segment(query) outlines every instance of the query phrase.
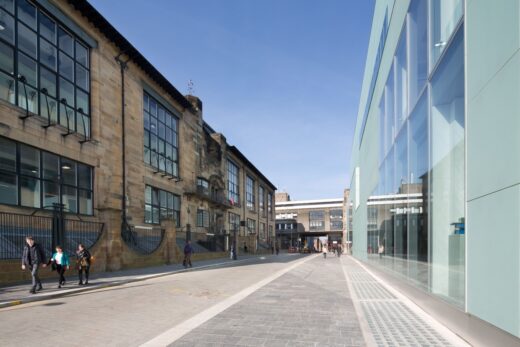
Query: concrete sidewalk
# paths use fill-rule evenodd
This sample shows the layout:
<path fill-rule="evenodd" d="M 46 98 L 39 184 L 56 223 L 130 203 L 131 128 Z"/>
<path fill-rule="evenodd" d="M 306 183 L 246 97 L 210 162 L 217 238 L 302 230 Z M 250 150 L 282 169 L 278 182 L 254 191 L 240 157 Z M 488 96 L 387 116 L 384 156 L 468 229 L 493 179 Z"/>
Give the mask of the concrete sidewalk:
<path fill-rule="evenodd" d="M 85 286 L 79 286 L 77 271 L 73 270 L 68 270 L 65 274 L 67 283 L 59 289 L 58 286 L 58 276 L 54 279 L 48 279 L 42 280 L 43 290 L 34 294 L 29 294 L 30 282 L 11 286 L 0 287 L 0 309 L 6 307 L 32 302 L 45 300 L 75 294 L 82 292 L 111 287 L 158 277 L 189 271 L 213 267 L 234 265 L 262 258 L 276 257 L 276 255 L 245 255 L 239 256 L 239 260 L 233 261 L 229 257 L 195 262 L 192 268 L 185 269 L 182 264 L 176 264 L 134 269 L 112 272 L 96 273 L 92 273 L 89 279 L 89 285 Z M 50 268 L 43 268 L 39 271 L 51 271 Z"/>

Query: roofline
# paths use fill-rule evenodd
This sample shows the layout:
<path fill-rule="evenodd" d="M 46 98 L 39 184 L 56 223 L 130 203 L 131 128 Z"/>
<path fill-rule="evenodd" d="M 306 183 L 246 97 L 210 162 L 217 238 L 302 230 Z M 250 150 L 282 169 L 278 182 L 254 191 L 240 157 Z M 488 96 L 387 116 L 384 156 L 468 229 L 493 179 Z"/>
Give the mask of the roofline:
<path fill-rule="evenodd" d="M 258 176 L 262 179 L 269 185 L 271 189 L 275 191 L 277 189 L 276 186 L 267 179 L 264 174 L 261 173 L 238 149 L 237 147 L 233 146 L 229 146 L 229 151 L 239 158 L 242 162 L 243 162 Z"/>
<path fill-rule="evenodd" d="M 302 200 L 286 201 L 276 202 L 275 205 L 286 205 L 305 204 L 328 203 L 336 203 L 340 202 L 342 203 L 344 199 L 342 198 L 333 198 L 331 199 L 322 199 L 306 200 Z"/>
<path fill-rule="evenodd" d="M 335 208 L 341 208 L 345 205 L 338 203 L 334 204 L 330 204 L 322 205 L 317 204 L 315 205 L 305 205 L 285 206 L 275 206 L 275 208 L 276 212 L 281 213 L 284 211 L 298 210 L 319 209 L 325 209 L 330 208 L 328 209 Z"/>
<path fill-rule="evenodd" d="M 69 4 L 73 6 L 77 10 L 110 41 L 114 43 L 120 49 L 122 53 L 126 55 L 147 74 L 176 101 L 183 107 L 191 110 L 194 106 L 186 99 L 184 95 L 177 90 L 170 81 L 155 68 L 129 41 L 102 15 L 86 0 L 67 0 Z"/>

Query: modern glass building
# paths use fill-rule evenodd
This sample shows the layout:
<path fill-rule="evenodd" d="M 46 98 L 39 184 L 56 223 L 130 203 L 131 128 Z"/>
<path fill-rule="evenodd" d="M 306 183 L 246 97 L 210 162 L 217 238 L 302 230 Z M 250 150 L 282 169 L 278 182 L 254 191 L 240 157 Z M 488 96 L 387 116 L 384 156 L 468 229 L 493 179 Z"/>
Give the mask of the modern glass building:
<path fill-rule="evenodd" d="M 512 0 L 494 2 L 474 0 L 380 0 L 376 2 L 351 160 L 351 190 L 353 255 L 432 295 L 447 305 L 493 325 L 515 336 L 520 336 L 520 139 L 520 97 L 520 2 Z"/>

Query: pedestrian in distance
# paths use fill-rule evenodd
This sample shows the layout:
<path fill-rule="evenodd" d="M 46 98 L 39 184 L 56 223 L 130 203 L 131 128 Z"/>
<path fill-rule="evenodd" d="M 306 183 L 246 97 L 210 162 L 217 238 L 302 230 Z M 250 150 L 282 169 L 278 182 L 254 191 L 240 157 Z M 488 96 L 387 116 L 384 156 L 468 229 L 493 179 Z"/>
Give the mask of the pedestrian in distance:
<path fill-rule="evenodd" d="M 276 249 L 276 255 L 280 254 L 279 253 L 279 248 L 277 244 Z"/>
<path fill-rule="evenodd" d="M 70 265 L 69 258 L 65 252 L 64 253 L 62 247 L 58 245 L 55 249 L 56 251 L 52 256 L 49 261 L 52 265 L 52 270 L 56 270 L 59 276 L 59 281 L 58 288 L 65 284 L 65 279 L 64 275 L 65 271 L 69 269 Z"/>
<path fill-rule="evenodd" d="M 188 265 L 191 267 L 192 267 L 191 257 L 193 253 L 193 249 L 191 245 L 191 241 L 189 240 L 188 240 L 184 248 L 184 256 L 183 265 L 186 269 Z"/>
<path fill-rule="evenodd" d="M 271 246 L 272 255 L 274 255 L 275 251 L 275 247 L 276 246 L 272 245 Z"/>
<path fill-rule="evenodd" d="M 337 256 L 340 257 L 342 253 L 342 248 L 339 244 L 337 248 Z"/>
<path fill-rule="evenodd" d="M 35 242 L 32 236 L 26 236 L 26 244 L 23 250 L 22 259 L 22 270 L 28 269 L 31 273 L 32 281 L 32 286 L 30 292 L 32 294 L 43 289 L 41 281 L 38 275 L 39 266 L 46 267 L 45 254 L 42 248 L 39 244 Z"/>
<path fill-rule="evenodd" d="M 381 259 L 384 253 L 384 245 L 382 244 L 380 244 L 378 250 L 379 255 L 380 259 Z"/>
<path fill-rule="evenodd" d="M 248 252 L 248 248 L 246 243 L 244 241 L 244 247 L 243 245 L 244 251 L 244 253 L 247 253 Z"/>
<path fill-rule="evenodd" d="M 324 258 L 325 260 L 327 256 L 327 248 L 328 247 L 324 246 L 323 245 L 322 250 Z"/>
<path fill-rule="evenodd" d="M 91 255 L 84 245 L 80 243 L 76 252 L 77 262 L 78 276 L 79 280 L 78 285 L 88 285 L 90 267 L 93 259 Z M 85 281 L 83 281 L 83 273 L 85 276 Z"/>

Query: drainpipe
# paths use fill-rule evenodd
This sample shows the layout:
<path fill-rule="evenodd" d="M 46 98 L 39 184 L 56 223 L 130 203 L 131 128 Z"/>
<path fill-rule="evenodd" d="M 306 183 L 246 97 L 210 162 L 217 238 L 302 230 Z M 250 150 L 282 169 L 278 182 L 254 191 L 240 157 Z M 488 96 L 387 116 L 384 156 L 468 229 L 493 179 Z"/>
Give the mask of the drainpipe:
<path fill-rule="evenodd" d="M 126 70 L 128 61 L 130 60 L 129 58 L 125 61 L 119 58 L 125 52 L 120 52 L 115 58 L 120 67 L 121 77 L 121 108 L 122 130 L 122 197 L 121 201 L 122 215 L 122 225 L 126 225 L 127 221 L 127 214 L 126 191 L 126 152 L 125 129 L 125 76 L 124 71 Z"/>

